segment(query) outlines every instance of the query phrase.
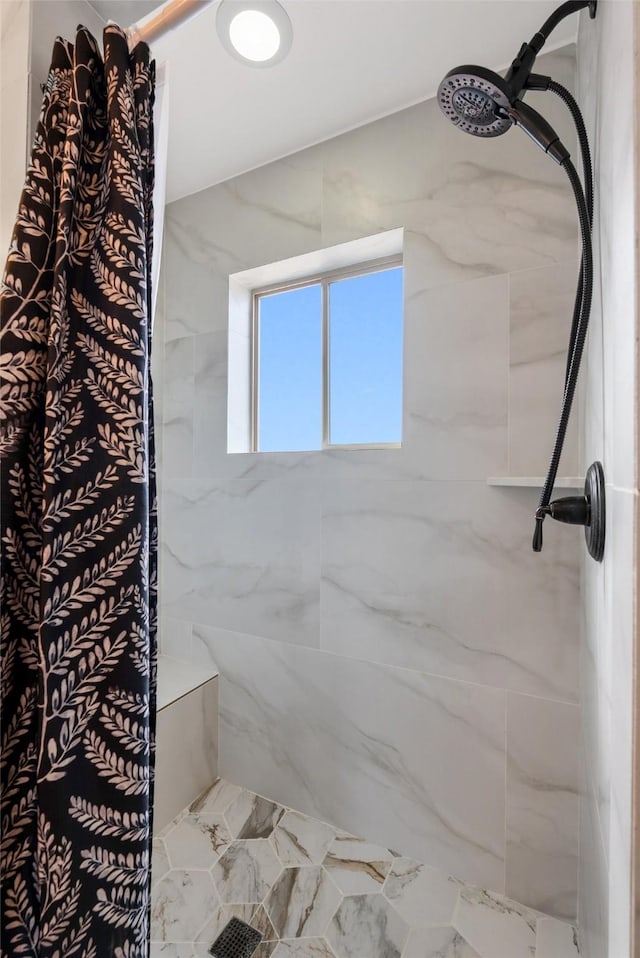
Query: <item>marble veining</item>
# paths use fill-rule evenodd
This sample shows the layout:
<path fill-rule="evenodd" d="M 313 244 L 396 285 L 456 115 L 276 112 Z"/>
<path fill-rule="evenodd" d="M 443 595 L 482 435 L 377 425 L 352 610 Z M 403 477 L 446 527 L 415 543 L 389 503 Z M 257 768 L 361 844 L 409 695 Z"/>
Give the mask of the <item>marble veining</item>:
<path fill-rule="evenodd" d="M 267 840 L 239 841 L 231 844 L 214 867 L 213 874 L 222 902 L 237 903 L 243 902 L 258 903 L 263 900 L 273 882 L 281 870 L 281 866 L 271 846 Z"/>
<path fill-rule="evenodd" d="M 443 872 L 244 789 L 220 778 L 154 838 L 151 958 L 207 958 L 210 946 L 233 916 L 255 927 L 264 938 L 252 958 L 578 958 L 576 928 L 497 894 L 465 883 Z M 247 828 L 247 837 L 230 838 Z"/>
<path fill-rule="evenodd" d="M 542 451 L 552 434 L 550 388 L 557 379 L 566 285 L 575 275 L 576 228 L 570 189 L 558 171 L 521 135 L 475 144 L 443 121 L 433 99 L 169 206 L 166 227 L 160 413 L 163 438 L 161 551 L 162 617 L 182 625 L 166 642 L 198 660 L 218 664 L 221 672 L 221 762 L 226 774 L 255 791 L 453 874 L 569 917 L 575 896 L 575 834 L 565 827 L 576 799 L 575 781 L 560 796 L 547 793 L 540 756 L 528 756 L 521 776 L 519 740 L 506 753 L 506 716 L 513 694 L 575 704 L 578 697 L 578 536 L 550 527 L 541 556 L 529 553 L 534 494 L 525 490 L 488 490 L 484 481 Z M 402 449 L 259 454 L 227 454 L 227 391 L 229 274 L 398 226 L 405 234 L 404 429 Z M 280 819 L 267 838 L 261 818 L 246 827 L 263 838 L 239 838 L 247 819 L 226 823 L 235 842 L 267 841 L 284 869 L 322 865 L 333 836 L 309 837 L 302 822 Z M 386 861 L 376 853 L 369 861 L 324 868 L 346 895 L 377 894 Z M 540 68 L 571 87 L 575 59 L 571 49 L 541 57 Z M 573 135 L 564 105 L 546 96 L 543 110 L 562 137 Z M 412 894 L 395 876 L 398 907 L 409 914 Z M 197 814 L 227 813 L 211 795 Z M 543 285 L 542 316 L 535 316 L 536 291 Z M 545 824 L 531 806 L 543 796 Z M 561 752 L 554 736 L 543 747 Z"/>
<path fill-rule="evenodd" d="M 480 958 L 478 952 L 454 929 L 448 926 L 442 927 L 435 926 L 411 931 L 402 958 Z"/>
<path fill-rule="evenodd" d="M 340 889 L 345 894 L 363 894 L 378 891 L 384 883 L 393 861 L 393 855 L 386 849 L 364 842 L 349 835 L 339 834 L 334 840 L 324 860 L 324 866 Z"/>
<path fill-rule="evenodd" d="M 293 811 L 288 811 L 274 830 L 272 834 L 272 843 L 279 858 L 285 866 L 303 864 L 320 864 L 324 858 L 334 838 L 335 832 L 333 828 L 320 822 L 313 821 L 306 816 Z"/>
<path fill-rule="evenodd" d="M 284 808 L 259 796 L 251 796 L 246 792 L 242 792 L 238 798 L 226 810 L 226 819 L 229 824 L 232 836 L 236 839 L 253 839 L 268 838 L 284 814 Z"/>
<path fill-rule="evenodd" d="M 272 888 L 265 901 L 265 908 L 280 938 L 314 937 L 320 935 L 325 929 L 340 902 L 341 896 L 326 870 L 320 866 L 287 867 Z"/>
<path fill-rule="evenodd" d="M 346 958 L 360 958 L 365 955 L 376 954 L 383 958 L 400 958 L 408 933 L 408 927 L 383 896 L 359 895 L 345 897 L 333 918 L 327 934 L 328 940 L 336 952 Z"/>
<path fill-rule="evenodd" d="M 423 925 L 447 925 L 451 923 L 459 892 L 459 884 L 438 870 L 408 858 L 396 858 L 384 886 L 384 894 L 409 925 L 418 928 Z"/>

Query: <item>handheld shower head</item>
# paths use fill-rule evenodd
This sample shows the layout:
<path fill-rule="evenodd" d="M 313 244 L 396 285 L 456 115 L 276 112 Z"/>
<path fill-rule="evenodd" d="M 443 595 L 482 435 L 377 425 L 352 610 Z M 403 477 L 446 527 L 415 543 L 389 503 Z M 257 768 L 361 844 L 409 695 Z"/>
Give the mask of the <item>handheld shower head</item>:
<path fill-rule="evenodd" d="M 569 153 L 561 142 L 556 132 L 539 113 L 515 96 L 508 82 L 491 70 L 478 66 L 461 66 L 449 72 L 440 85 L 438 91 L 438 100 L 441 110 L 459 129 L 479 137 L 493 137 L 501 135 L 515 125 L 523 129 L 542 150 L 561 164 L 569 157 Z"/>
<path fill-rule="evenodd" d="M 449 71 L 439 86 L 437 97 L 441 110 L 459 129 L 477 136 L 486 137 L 496 137 L 508 131 L 513 123 L 507 112 L 511 106 L 511 91 L 503 78 L 493 71 L 480 66 L 464 65 Z"/>

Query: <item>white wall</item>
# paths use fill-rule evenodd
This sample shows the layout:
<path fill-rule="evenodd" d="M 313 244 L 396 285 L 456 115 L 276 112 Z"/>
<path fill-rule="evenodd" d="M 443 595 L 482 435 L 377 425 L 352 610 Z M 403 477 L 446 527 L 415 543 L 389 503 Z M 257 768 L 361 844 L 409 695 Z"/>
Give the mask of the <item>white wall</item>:
<path fill-rule="evenodd" d="M 30 36 L 30 0 L 4 0 L 0 4 L 0 249 L 1 270 L 3 268 L 12 233 L 20 195 L 23 185 L 27 154 L 28 108 L 28 87 Z"/>
<path fill-rule="evenodd" d="M 221 672 L 221 773 L 250 788 L 565 918 L 575 914 L 577 862 L 578 530 L 548 525 L 544 552 L 536 557 L 530 550 L 535 491 L 487 488 L 486 476 L 544 472 L 557 418 L 577 267 L 575 213 L 563 173 L 516 130 L 492 143 L 468 139 L 444 121 L 433 100 L 168 206 L 164 255 L 165 317 L 158 325 L 156 357 L 162 427 L 161 507 L 163 644 L 167 654 L 215 659 Z M 404 441 L 402 450 L 226 455 L 227 278 L 229 273 L 399 226 L 406 228 Z M 564 51 L 540 66 L 572 85 L 574 51 Z M 560 104 L 553 98 L 543 107 L 570 141 L 573 135 Z M 578 463 L 574 435 L 562 471 L 573 474 Z"/>
<path fill-rule="evenodd" d="M 625 0 L 599 2 L 596 22 L 581 20 L 578 48 L 578 92 L 594 153 L 596 209 L 594 229 L 596 274 L 596 293 L 587 350 L 584 389 L 584 466 L 596 458 L 603 461 L 607 484 L 607 540 L 604 561 L 600 566 L 583 555 L 583 604 L 581 656 L 583 767 L 579 912 L 583 953 L 589 958 L 625 958 L 630 955 L 632 809 L 632 719 L 635 562 L 638 490 L 636 429 L 637 407 L 637 323 L 636 216 L 638 164 L 634 146 L 637 118 L 637 67 L 634 61 L 634 4 Z"/>
<path fill-rule="evenodd" d="M 13 229 L 42 99 L 41 86 L 47 79 L 55 37 L 59 35 L 72 40 L 78 24 L 82 24 L 92 31 L 100 42 L 104 23 L 86 0 L 0 0 L 0 257 L 3 267 Z"/>

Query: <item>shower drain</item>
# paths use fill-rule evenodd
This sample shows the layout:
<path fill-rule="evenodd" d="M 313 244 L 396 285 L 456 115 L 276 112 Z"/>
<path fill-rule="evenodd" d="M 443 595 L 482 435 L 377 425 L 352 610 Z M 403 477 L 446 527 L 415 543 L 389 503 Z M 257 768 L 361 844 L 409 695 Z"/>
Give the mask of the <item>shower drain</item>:
<path fill-rule="evenodd" d="M 215 958 L 251 958 L 255 950 L 262 940 L 262 935 L 246 923 L 234 917 L 229 922 L 209 950 L 209 954 Z"/>

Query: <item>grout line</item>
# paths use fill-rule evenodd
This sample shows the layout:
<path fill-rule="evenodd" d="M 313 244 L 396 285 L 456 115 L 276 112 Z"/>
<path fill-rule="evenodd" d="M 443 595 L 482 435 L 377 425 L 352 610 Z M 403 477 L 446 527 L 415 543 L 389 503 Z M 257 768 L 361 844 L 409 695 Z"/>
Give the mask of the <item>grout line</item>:
<path fill-rule="evenodd" d="M 218 632 L 231 636 L 237 636 L 269 643 L 273 643 L 284 648 L 292 647 L 298 651 L 329 656 L 336 658 L 342 661 L 357 662 L 374 668 L 391 670 L 399 672 L 408 672 L 414 675 L 450 682 L 454 684 L 492 691 L 506 692 L 525 696 L 543 701 L 577 706 L 581 705 L 578 701 L 556 695 L 545 695 L 517 690 L 503 686 L 474 682 L 470 680 L 458 677 L 453 677 L 444 673 L 432 672 L 422 669 L 392 664 L 377 660 L 366 659 L 318 647 L 293 643 L 251 633 L 240 632 L 206 624 L 202 622 L 193 622 L 193 626 Z M 219 677 L 224 680 L 224 671 L 219 671 Z"/>
<path fill-rule="evenodd" d="M 505 696 L 505 709 L 504 713 L 505 719 L 504 750 L 504 783 L 505 787 L 504 796 L 504 832 L 503 853 L 504 857 L 503 862 L 503 880 L 504 894 L 507 895 L 507 867 L 508 845 L 508 797 L 509 793 L 508 782 L 508 764 L 509 760 L 508 753 L 508 742 L 509 712 L 508 702 L 509 698 L 509 692 Z"/>

